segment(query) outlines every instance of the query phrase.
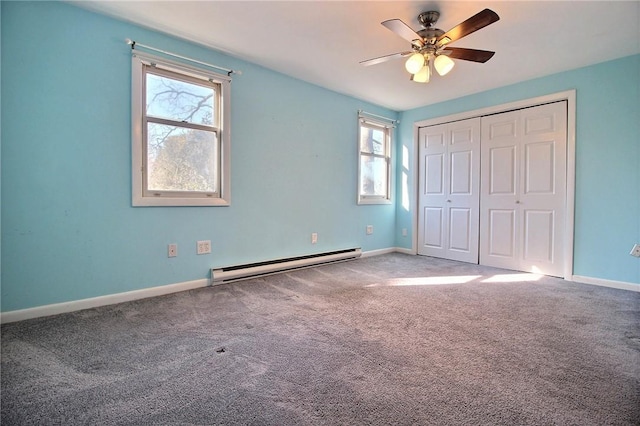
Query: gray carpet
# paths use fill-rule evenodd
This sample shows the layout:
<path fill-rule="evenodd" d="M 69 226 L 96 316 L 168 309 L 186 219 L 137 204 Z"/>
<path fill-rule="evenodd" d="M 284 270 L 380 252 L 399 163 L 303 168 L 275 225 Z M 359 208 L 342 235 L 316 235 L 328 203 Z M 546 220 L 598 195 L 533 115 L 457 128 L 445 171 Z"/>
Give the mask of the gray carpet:
<path fill-rule="evenodd" d="M 466 425 L 470 424 L 541 425 L 640 425 L 640 293 L 572 283 L 544 276 L 537 281 L 508 282 L 513 272 L 425 257 L 391 254 L 246 281 L 2 326 L 1 393 L 2 425 L 43 424 L 127 424 L 362 425 Z"/>

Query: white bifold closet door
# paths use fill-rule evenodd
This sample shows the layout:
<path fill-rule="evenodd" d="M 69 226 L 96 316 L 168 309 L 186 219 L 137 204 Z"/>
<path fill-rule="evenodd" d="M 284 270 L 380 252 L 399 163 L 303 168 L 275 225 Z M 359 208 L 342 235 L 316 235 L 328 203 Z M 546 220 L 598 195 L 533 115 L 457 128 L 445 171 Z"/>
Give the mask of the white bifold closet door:
<path fill-rule="evenodd" d="M 478 263 L 479 179 L 480 157 L 480 117 L 456 122 L 420 128 L 418 133 L 419 141 L 419 173 L 418 254 L 432 256 L 473 263 Z"/>
<path fill-rule="evenodd" d="M 538 273 L 555 276 L 563 276 L 564 231 L 566 211 L 566 177 L 567 103 L 564 101 L 488 116 L 482 118 L 480 219 L 480 264 L 515 270 Z"/>

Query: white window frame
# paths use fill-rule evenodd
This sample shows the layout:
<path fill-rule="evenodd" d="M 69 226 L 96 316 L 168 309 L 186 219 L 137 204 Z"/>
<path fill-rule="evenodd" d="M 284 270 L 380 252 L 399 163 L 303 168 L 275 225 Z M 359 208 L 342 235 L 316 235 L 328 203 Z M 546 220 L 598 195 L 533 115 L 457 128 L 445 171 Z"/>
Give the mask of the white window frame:
<path fill-rule="evenodd" d="M 358 176 L 357 183 L 358 187 L 357 192 L 357 204 L 362 205 L 392 204 L 391 197 L 392 163 L 392 145 L 393 127 L 392 123 L 372 118 L 366 116 L 358 115 L 358 122 L 357 143 L 358 155 Z M 386 195 L 368 195 L 361 192 L 362 173 L 361 166 L 363 156 L 378 158 L 384 158 L 386 162 L 387 175 L 386 190 Z M 385 142 L 384 155 L 364 152 L 361 149 L 361 139 L 362 127 L 374 128 L 385 132 Z"/>
<path fill-rule="evenodd" d="M 231 202 L 230 177 L 230 96 L 231 77 L 223 75 L 144 53 L 135 52 L 132 56 L 132 206 L 229 206 Z M 145 168 L 147 147 L 146 134 L 146 105 L 144 105 L 145 92 L 145 66 L 152 66 L 159 70 L 169 71 L 183 77 L 185 81 L 199 80 L 209 82 L 217 86 L 217 98 L 214 102 L 219 114 L 218 124 L 216 128 L 219 153 L 218 158 L 219 192 L 177 191 L 148 191 L 146 187 L 146 172 Z"/>

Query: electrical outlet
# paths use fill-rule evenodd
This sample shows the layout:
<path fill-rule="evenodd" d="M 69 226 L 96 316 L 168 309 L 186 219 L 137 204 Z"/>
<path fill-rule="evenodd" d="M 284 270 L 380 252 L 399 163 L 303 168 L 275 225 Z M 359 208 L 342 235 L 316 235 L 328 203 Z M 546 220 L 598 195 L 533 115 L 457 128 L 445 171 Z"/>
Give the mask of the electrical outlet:
<path fill-rule="evenodd" d="M 312 244 L 316 244 L 318 240 L 318 234 L 316 233 L 312 233 L 311 236 L 311 242 Z"/>
<path fill-rule="evenodd" d="M 408 235 L 407 228 L 402 228 L 402 236 L 405 237 Z"/>
<path fill-rule="evenodd" d="M 630 255 L 637 257 L 640 257 L 640 244 L 635 244 L 632 249 L 630 253 Z"/>
<path fill-rule="evenodd" d="M 176 257 L 177 255 L 177 244 L 169 244 L 168 247 L 168 257 Z"/>
<path fill-rule="evenodd" d="M 210 240 L 204 240 L 202 241 L 197 241 L 197 253 L 198 255 L 211 253 L 211 244 Z"/>
<path fill-rule="evenodd" d="M 366 234 L 368 235 L 372 235 L 373 233 L 373 226 L 371 225 L 367 225 L 366 228 Z"/>

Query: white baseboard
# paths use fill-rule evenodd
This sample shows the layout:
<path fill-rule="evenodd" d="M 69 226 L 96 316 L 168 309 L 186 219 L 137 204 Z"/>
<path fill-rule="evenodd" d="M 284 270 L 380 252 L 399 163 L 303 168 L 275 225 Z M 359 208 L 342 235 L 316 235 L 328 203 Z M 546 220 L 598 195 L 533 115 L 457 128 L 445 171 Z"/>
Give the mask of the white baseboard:
<path fill-rule="evenodd" d="M 574 275 L 566 279 L 574 282 L 607 287 L 626 290 L 640 292 L 640 284 L 636 284 L 627 282 L 618 281 L 602 279 L 576 275 Z"/>
<path fill-rule="evenodd" d="M 0 323 L 7 323 L 70 312 L 130 301 L 153 297 L 184 291 L 204 287 L 210 284 L 210 279 L 202 279 L 192 281 L 160 286 L 97 297 L 24 309 L 0 313 Z"/>
<path fill-rule="evenodd" d="M 414 255 L 415 253 L 410 249 L 403 248 L 397 247 L 390 247 L 388 248 L 380 249 L 367 251 L 363 252 L 361 256 L 363 258 L 376 256 L 391 253 L 397 252 L 407 254 Z"/>
<path fill-rule="evenodd" d="M 392 248 L 379 249 L 375 250 L 363 251 L 361 255 L 362 258 L 364 258 L 376 256 L 390 253 L 395 252 L 395 248 L 391 247 Z"/>
<path fill-rule="evenodd" d="M 410 248 L 406 248 L 396 247 L 394 251 L 396 252 L 405 254 L 410 255 L 417 255 L 416 251 Z"/>

